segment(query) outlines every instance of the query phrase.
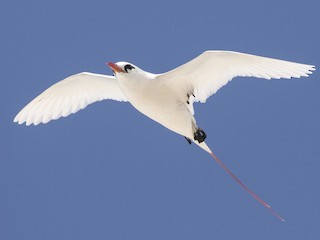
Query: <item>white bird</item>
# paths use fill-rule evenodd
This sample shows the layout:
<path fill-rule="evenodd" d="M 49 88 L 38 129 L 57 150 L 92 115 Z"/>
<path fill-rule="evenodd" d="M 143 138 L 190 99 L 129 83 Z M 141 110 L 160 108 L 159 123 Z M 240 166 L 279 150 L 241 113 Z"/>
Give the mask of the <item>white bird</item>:
<path fill-rule="evenodd" d="M 230 51 L 206 51 L 194 59 L 168 72 L 161 74 L 155 74 L 147 72 L 128 62 L 106 63 L 114 71 L 114 76 L 96 74 L 85 72 L 73 75 L 53 85 L 46 90 L 33 100 L 18 113 L 14 120 L 20 124 L 26 123 L 26 125 L 45 123 L 74 113 L 92 103 L 107 99 L 130 102 L 136 109 L 145 115 L 169 129 L 185 137 L 189 143 L 193 142 L 212 155 L 217 162 L 243 187 L 255 198 L 279 218 L 284 220 L 276 213 L 262 200 L 242 183 L 212 152 L 205 142 L 206 135 L 204 131 L 197 126 L 194 116 L 193 102 L 200 102 L 204 103 L 206 99 L 215 93 L 235 77 L 254 77 L 267 79 L 294 78 L 306 77 L 315 70 L 315 66 L 297 63 Z"/>

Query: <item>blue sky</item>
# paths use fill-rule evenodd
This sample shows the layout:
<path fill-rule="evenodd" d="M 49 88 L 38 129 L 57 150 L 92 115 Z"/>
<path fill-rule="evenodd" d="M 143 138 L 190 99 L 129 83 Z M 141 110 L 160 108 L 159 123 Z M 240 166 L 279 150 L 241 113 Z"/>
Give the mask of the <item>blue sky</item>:
<path fill-rule="evenodd" d="M 319 239 L 320 193 L 319 98 L 320 82 L 317 70 L 310 78 L 268 81 L 249 78 L 237 78 L 203 104 L 195 104 L 197 123 L 208 133 L 207 143 L 232 171 L 246 184 L 286 219 L 285 224 L 278 220 L 241 188 L 203 151 L 194 145 L 190 146 L 182 137 L 167 130 L 139 113 L 127 103 L 106 101 L 94 104 L 72 116 L 35 127 L 19 126 L 11 121 L 23 106 L 52 84 L 70 75 L 84 71 L 106 74 L 112 73 L 105 65 L 106 61 L 129 61 L 150 72 L 162 73 L 182 64 L 208 49 L 234 50 L 320 66 L 320 39 L 319 22 L 320 2 L 315 0 L 297 1 L 174 1 L 167 1 L 14 1 L 0 1 L 0 55 L 2 75 L 0 129 L 1 133 L 0 158 L 0 238 L 8 240 L 21 239 L 257 239 Z"/>

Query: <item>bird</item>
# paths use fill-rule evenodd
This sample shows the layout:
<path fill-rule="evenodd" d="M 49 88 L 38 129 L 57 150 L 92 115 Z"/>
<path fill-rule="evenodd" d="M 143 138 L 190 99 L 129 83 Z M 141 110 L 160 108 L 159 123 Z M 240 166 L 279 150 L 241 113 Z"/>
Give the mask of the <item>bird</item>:
<path fill-rule="evenodd" d="M 95 102 L 109 99 L 129 103 L 140 112 L 170 130 L 184 137 L 189 144 L 194 143 L 210 154 L 227 173 L 258 201 L 272 212 L 275 216 L 284 221 L 282 217 L 237 178 L 210 149 L 205 141 L 207 135 L 203 129 L 198 126 L 195 120 L 193 102 L 205 103 L 207 99 L 233 79 L 237 77 L 252 77 L 266 79 L 285 79 L 307 77 L 315 70 L 315 66 L 233 51 L 213 50 L 207 50 L 195 58 L 176 68 L 167 72 L 159 74 L 150 73 L 129 62 L 106 62 L 113 72 L 113 76 L 84 72 L 70 76 L 58 82 L 47 89 L 29 103 L 18 113 L 13 121 L 19 124 L 36 125 L 67 116 L 78 111 Z"/>

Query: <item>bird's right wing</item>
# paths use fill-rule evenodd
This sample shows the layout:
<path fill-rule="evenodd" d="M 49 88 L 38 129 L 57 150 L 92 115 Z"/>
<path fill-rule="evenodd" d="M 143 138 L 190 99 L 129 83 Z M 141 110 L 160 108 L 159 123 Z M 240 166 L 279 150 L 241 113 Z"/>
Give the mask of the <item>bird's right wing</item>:
<path fill-rule="evenodd" d="M 14 119 L 14 122 L 18 122 L 20 124 L 26 123 L 27 126 L 32 124 L 36 125 L 40 123 L 46 123 L 52 120 L 55 120 L 61 117 L 65 117 L 82 109 L 88 105 L 95 102 L 107 99 L 110 99 L 120 101 L 127 101 L 127 100 L 118 85 L 116 79 L 112 76 L 111 76 L 85 72 L 73 75 L 53 85 L 46 90 L 33 100 L 20 111 Z"/>

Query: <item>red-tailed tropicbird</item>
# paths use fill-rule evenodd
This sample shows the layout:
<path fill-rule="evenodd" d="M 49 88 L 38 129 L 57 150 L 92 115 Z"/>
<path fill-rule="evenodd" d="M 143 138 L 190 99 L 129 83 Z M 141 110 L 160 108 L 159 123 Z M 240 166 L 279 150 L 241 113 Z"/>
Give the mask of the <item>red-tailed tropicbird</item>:
<path fill-rule="evenodd" d="M 199 56 L 183 65 L 163 74 L 155 74 L 147 72 L 128 62 L 106 63 L 114 71 L 114 76 L 110 76 L 85 72 L 73 75 L 53 85 L 46 90 L 33 100 L 18 113 L 14 120 L 20 124 L 26 123 L 26 125 L 45 123 L 74 113 L 92 103 L 107 99 L 130 102 L 136 109 L 145 115 L 169 129 L 185 137 L 189 143 L 193 142 L 209 153 L 227 173 L 257 200 L 281 220 L 285 220 L 270 208 L 271 207 L 243 184 L 215 155 L 205 143 L 206 133 L 197 126 L 194 116 L 193 102 L 205 102 L 207 98 L 214 94 L 235 77 L 252 77 L 268 79 L 295 78 L 306 77 L 315 70 L 314 66 L 230 51 L 206 51 Z"/>

